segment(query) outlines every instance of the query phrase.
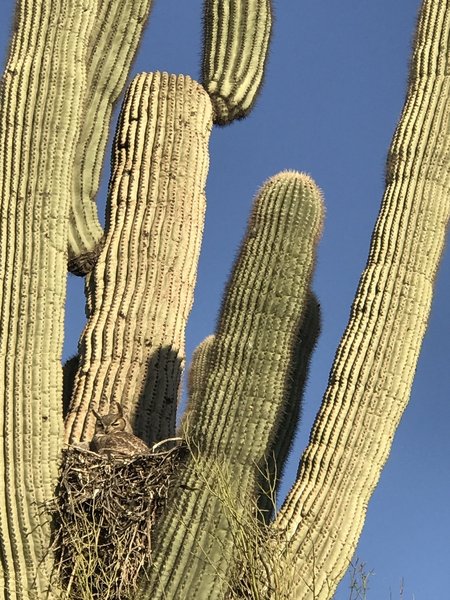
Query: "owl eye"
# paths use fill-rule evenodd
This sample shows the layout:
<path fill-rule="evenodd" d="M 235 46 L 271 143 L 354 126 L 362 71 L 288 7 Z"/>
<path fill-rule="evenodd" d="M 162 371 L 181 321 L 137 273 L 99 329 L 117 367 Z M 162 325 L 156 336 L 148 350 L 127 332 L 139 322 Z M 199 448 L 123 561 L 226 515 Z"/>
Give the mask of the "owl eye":
<path fill-rule="evenodd" d="M 121 421 L 117 420 L 113 422 L 112 425 L 113 428 L 118 428 L 122 426 L 122 425 Z"/>

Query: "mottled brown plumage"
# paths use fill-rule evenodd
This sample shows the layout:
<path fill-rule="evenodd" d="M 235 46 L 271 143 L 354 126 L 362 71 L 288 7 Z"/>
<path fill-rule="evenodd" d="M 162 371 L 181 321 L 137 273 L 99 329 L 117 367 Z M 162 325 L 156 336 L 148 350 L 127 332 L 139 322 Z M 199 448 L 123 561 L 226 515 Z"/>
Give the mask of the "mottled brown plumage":
<path fill-rule="evenodd" d="M 117 403 L 117 408 L 116 412 L 111 412 L 106 415 L 100 415 L 93 411 L 97 419 L 95 434 L 91 443 L 91 449 L 101 455 L 106 455 L 110 457 L 130 457 L 149 452 L 148 446 L 139 438 L 133 434 L 131 426 L 128 420 L 123 413 L 123 407 Z"/>

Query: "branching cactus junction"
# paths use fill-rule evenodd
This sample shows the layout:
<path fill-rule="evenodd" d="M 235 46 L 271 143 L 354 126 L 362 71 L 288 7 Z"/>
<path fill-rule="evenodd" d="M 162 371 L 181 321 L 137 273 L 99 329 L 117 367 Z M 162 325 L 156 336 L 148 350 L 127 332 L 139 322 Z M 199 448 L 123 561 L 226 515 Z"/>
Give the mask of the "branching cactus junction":
<path fill-rule="evenodd" d="M 151 7 L 151 0 L 17 0 L 16 20 L 0 95 L 0 268 L 2 284 L 0 288 L 0 402 L 0 594 L 4 599 L 103 598 L 214 600 L 237 598 L 329 600 L 349 564 L 364 522 L 366 507 L 389 453 L 394 434 L 407 403 L 431 304 L 433 284 L 443 247 L 450 207 L 449 0 L 423 0 L 418 22 L 405 105 L 389 151 L 385 193 L 349 321 L 336 355 L 324 398 L 299 467 L 297 481 L 278 512 L 273 500 L 300 415 L 300 402 L 309 362 L 320 328 L 319 303 L 311 289 L 316 247 L 322 233 L 324 205 L 321 191 L 309 175 L 288 170 L 269 178 L 256 195 L 247 230 L 226 289 L 216 329 L 196 350 L 189 372 L 189 403 L 178 430 L 176 416 L 185 351 L 184 332 L 192 303 L 204 221 L 209 138 L 214 123 L 222 126 L 248 115 L 262 86 L 272 24 L 271 0 L 205 0 L 202 81 L 160 72 L 135 75 L 126 92 L 113 145 L 105 232 L 98 222 L 95 201 L 113 104 L 122 92 Z M 64 538 L 65 549 L 54 544 L 62 524 L 58 500 L 72 475 L 81 483 L 85 523 L 104 518 L 97 507 L 100 487 L 89 479 L 94 471 L 130 479 L 129 494 L 144 498 L 149 511 L 143 518 L 148 530 L 128 589 L 103 580 L 101 549 L 112 525 L 100 525 L 93 538 Z M 148 456 L 97 456 L 90 447 L 98 414 L 109 413 L 118 402 L 134 433 L 149 446 Z M 87 323 L 75 358 L 61 366 L 67 270 L 86 278 Z M 116 564 L 127 564 L 130 548 L 118 549 Z M 108 502 L 127 503 L 123 485 L 120 498 L 110 494 Z M 92 562 L 76 563 L 87 555 Z"/>

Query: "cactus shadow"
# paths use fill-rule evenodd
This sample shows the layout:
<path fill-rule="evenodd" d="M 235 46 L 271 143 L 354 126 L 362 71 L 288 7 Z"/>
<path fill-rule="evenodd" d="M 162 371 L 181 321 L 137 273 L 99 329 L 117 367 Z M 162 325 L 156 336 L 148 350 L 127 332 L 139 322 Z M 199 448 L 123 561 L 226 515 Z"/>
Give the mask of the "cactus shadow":
<path fill-rule="evenodd" d="M 176 420 L 179 401 L 181 397 L 181 381 L 184 362 L 178 351 L 171 346 L 159 346 L 150 356 L 147 363 L 141 391 L 136 402 L 133 406 L 131 418 L 135 433 L 150 445 L 176 435 Z"/>

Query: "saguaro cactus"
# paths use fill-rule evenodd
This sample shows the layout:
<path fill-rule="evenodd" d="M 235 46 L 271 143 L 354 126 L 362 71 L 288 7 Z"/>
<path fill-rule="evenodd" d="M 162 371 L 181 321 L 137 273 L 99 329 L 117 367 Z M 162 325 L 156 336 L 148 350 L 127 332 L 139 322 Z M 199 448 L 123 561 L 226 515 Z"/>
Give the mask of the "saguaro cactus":
<path fill-rule="evenodd" d="M 204 30 L 204 42 L 202 83 L 210 95 L 213 105 L 215 123 L 225 125 L 237 118 L 242 118 L 248 114 L 254 103 L 262 82 L 270 38 L 272 21 L 272 10 L 270 0 L 229 0 L 225 3 L 218 0 L 205 1 Z"/>
<path fill-rule="evenodd" d="M 316 244 L 322 230 L 323 210 L 321 193 L 309 175 L 287 171 L 269 179 L 257 196 L 243 244 L 228 284 L 216 331 L 199 346 L 190 371 L 188 408 L 177 433 L 174 422 L 184 355 L 184 330 L 191 305 L 205 207 L 204 188 L 208 163 L 208 141 L 213 119 L 222 125 L 249 112 L 261 84 L 270 35 L 271 9 L 269 0 L 205 0 L 203 87 L 188 77 L 158 73 L 137 75 L 126 94 L 115 138 L 105 233 L 99 226 L 94 201 L 112 105 L 120 93 L 151 4 L 149 0 L 104 3 L 60 0 L 20 0 L 0 98 L 0 223 L 0 307 L 0 379 L 3 383 L 0 410 L 0 554 L 0 589 L 4 598 L 65 598 L 67 593 L 55 577 L 47 503 L 55 494 L 63 440 L 63 390 L 61 358 L 66 269 L 86 276 L 88 321 L 80 342 L 79 355 L 67 370 L 64 393 L 70 390 L 64 439 L 70 446 L 91 441 L 95 410 L 103 412 L 117 400 L 131 416 L 135 432 L 151 444 L 179 434 L 189 451 L 181 453 L 165 508 L 154 530 L 151 560 L 145 565 L 136 598 L 209 600 L 239 597 L 329 600 L 349 563 L 363 524 L 366 507 L 388 455 L 395 430 L 406 405 L 431 303 L 432 289 L 449 216 L 449 86 L 450 0 L 424 0 L 419 17 L 406 102 L 389 154 L 385 192 L 368 259 L 320 409 L 294 485 L 279 513 L 271 519 L 271 492 L 277 485 L 300 412 L 299 400 L 320 320 L 318 303 L 310 288 Z M 280 589 L 281 572 L 289 585 Z"/>

